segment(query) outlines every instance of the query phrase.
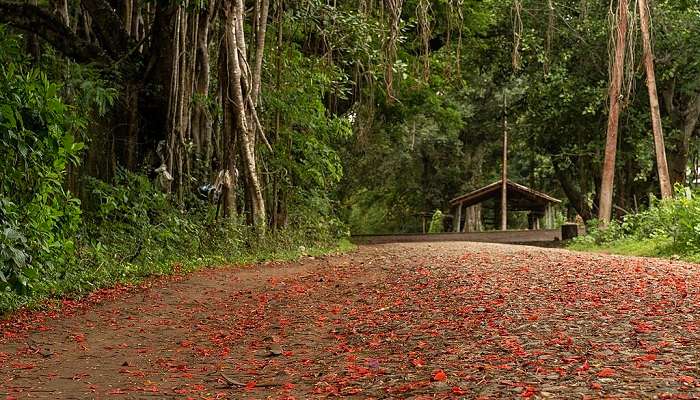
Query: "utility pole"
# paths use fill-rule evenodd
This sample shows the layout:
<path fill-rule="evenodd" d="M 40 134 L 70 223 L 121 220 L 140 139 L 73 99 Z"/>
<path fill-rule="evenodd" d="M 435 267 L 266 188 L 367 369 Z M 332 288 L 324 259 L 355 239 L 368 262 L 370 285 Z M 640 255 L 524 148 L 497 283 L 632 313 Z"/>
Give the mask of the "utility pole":
<path fill-rule="evenodd" d="M 644 62 L 646 71 L 653 132 L 657 162 L 657 167 L 662 199 L 668 199 L 672 197 L 672 190 L 669 175 L 662 127 L 655 75 L 654 58 L 651 42 L 649 20 L 649 12 L 646 0 L 638 0 L 638 4 L 640 16 L 644 55 Z"/>
<path fill-rule="evenodd" d="M 507 100 L 505 92 L 504 94 L 504 124 L 503 143 L 502 166 L 501 176 L 502 180 L 501 195 L 501 231 L 507 231 L 507 185 L 508 175 L 507 171 L 508 153 L 508 131 L 507 108 Z"/>

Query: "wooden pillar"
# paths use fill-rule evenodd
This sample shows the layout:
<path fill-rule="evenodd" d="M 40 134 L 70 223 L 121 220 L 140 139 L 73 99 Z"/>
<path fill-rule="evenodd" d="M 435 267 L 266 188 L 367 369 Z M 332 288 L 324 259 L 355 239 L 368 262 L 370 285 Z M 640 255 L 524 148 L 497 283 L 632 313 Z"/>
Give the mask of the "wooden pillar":
<path fill-rule="evenodd" d="M 507 228 L 507 168 L 507 152 L 505 148 L 507 145 L 507 133 L 504 133 L 504 147 L 503 160 L 502 177 L 501 200 L 500 208 L 501 230 L 506 232 Z"/>
<path fill-rule="evenodd" d="M 474 221 L 475 219 L 474 231 L 479 232 L 483 231 L 482 214 L 482 204 L 478 204 L 474 206 Z"/>
<path fill-rule="evenodd" d="M 460 228 L 462 212 L 463 203 L 459 203 L 457 206 L 455 217 L 453 221 L 453 230 L 456 234 L 460 232 Z"/>
<path fill-rule="evenodd" d="M 508 130 L 507 107 L 506 99 L 504 93 L 504 123 L 502 165 L 501 177 L 502 181 L 501 194 L 501 231 L 507 231 L 507 195 L 508 165 L 507 166 L 508 158 Z"/>
<path fill-rule="evenodd" d="M 554 209 L 551 204 L 547 206 L 547 229 L 550 229 L 554 228 Z"/>
<path fill-rule="evenodd" d="M 549 228 L 552 229 L 556 228 L 555 223 L 555 213 L 556 209 L 555 208 L 553 205 L 550 205 L 549 208 Z"/>
<path fill-rule="evenodd" d="M 472 211 L 471 207 L 466 207 L 464 211 L 465 211 L 464 225 L 463 226 L 461 230 L 461 232 L 469 232 L 470 226 L 471 211 Z"/>
<path fill-rule="evenodd" d="M 474 206 L 470 206 L 465 209 L 465 221 L 464 226 L 462 232 L 469 232 L 473 231 L 474 221 Z"/>
<path fill-rule="evenodd" d="M 545 220 L 546 218 L 546 228 L 548 229 L 552 229 L 556 228 L 555 225 L 555 208 L 552 204 L 548 204 L 546 207 Z"/>

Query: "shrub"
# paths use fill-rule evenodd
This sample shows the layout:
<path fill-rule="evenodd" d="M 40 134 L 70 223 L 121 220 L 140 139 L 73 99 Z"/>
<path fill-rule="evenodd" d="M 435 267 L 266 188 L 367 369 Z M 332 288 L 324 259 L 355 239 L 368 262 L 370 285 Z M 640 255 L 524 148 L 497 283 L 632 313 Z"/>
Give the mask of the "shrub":
<path fill-rule="evenodd" d="M 436 210 L 432 216 L 429 228 L 429 233 L 439 233 L 444 232 L 444 227 L 443 223 L 444 217 L 443 213 L 439 210 Z"/>
<path fill-rule="evenodd" d="M 40 277 L 49 280 L 57 278 L 60 266 L 71 261 L 75 244 L 73 240 L 79 226 L 81 213 L 79 201 L 64 188 L 64 179 L 68 166 L 77 164 L 84 145 L 80 140 L 86 121 L 60 99 L 58 86 L 48 81 L 45 75 L 21 62 L 10 62 L 2 57 L 0 64 L 0 159 L 0 290 L 30 291 L 34 282 Z M 0 53 L 17 51 L 19 45 L 9 37 L 4 37 L 0 42 Z"/>
<path fill-rule="evenodd" d="M 598 229 L 598 221 L 594 220 L 589 223 L 587 235 L 576 240 L 580 243 L 607 244 L 626 239 L 636 239 L 640 240 L 655 239 L 664 242 L 670 240 L 671 250 L 680 254 L 690 255 L 700 253 L 700 197 L 687 188 L 677 185 L 674 198 L 667 200 L 658 200 L 652 197 L 649 208 L 638 213 L 625 216 L 621 221 L 612 221 L 606 229 Z"/>

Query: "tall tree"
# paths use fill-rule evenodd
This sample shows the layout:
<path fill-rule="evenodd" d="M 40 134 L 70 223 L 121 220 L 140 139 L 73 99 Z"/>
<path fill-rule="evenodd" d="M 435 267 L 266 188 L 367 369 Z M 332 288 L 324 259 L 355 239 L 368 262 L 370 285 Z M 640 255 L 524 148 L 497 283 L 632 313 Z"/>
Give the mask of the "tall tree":
<path fill-rule="evenodd" d="M 246 42 L 244 28 L 245 5 L 242 0 L 235 1 L 225 2 L 223 10 L 225 18 L 224 31 L 224 48 L 226 59 L 225 67 L 228 75 L 226 81 L 227 86 L 223 89 L 227 94 L 224 103 L 224 107 L 230 107 L 233 119 L 225 119 L 225 123 L 231 124 L 231 128 L 225 127 L 227 132 L 238 140 L 238 148 L 242 156 L 241 160 L 253 225 L 263 230 L 267 221 L 261 181 L 258 170 L 256 156 L 256 134 L 264 135 L 260 122 L 258 118 L 253 96 L 260 79 L 257 68 L 252 74 L 247 59 Z M 259 28 L 258 33 L 262 38 L 258 37 L 256 41 L 255 54 L 259 54 L 263 51 L 265 28 Z M 232 161 L 228 166 L 229 170 L 235 170 L 235 166 Z M 228 159 L 233 160 L 233 155 L 229 154 Z M 234 147 L 230 145 L 227 150 L 231 151 Z M 263 11 L 267 16 L 267 10 Z M 257 14 L 254 18 L 260 18 Z"/>
<path fill-rule="evenodd" d="M 612 214 L 615 166 L 617 147 L 619 118 L 622 99 L 621 90 L 624 72 L 625 52 L 627 44 L 628 6 L 628 0 L 619 0 L 617 10 L 614 17 L 612 34 L 614 35 L 614 57 L 612 61 L 609 92 L 609 102 L 610 106 L 608 120 L 604 161 L 600 194 L 599 219 L 602 226 L 607 226 L 611 220 Z"/>
<path fill-rule="evenodd" d="M 647 84 L 651 113 L 652 125 L 655 147 L 658 175 L 662 199 L 667 199 L 672 197 L 672 190 L 670 181 L 661 119 L 656 80 L 654 62 L 654 57 L 651 42 L 649 23 L 649 12 L 646 0 L 638 0 L 644 53 L 644 62 L 647 78 Z"/>

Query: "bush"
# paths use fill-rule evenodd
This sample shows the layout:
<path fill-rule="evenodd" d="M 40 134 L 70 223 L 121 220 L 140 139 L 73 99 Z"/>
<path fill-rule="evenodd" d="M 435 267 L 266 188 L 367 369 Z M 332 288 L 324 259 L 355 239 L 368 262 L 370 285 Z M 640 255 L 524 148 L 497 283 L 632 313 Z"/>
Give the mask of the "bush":
<path fill-rule="evenodd" d="M 80 202 L 64 188 L 64 179 L 68 166 L 77 164 L 84 145 L 80 140 L 86 121 L 70 107 L 63 103 L 58 94 L 59 86 L 48 81 L 45 75 L 30 67 L 18 57 L 18 63 L 0 57 L 0 159 L 0 291 L 29 292 L 40 275 L 44 279 L 55 279 L 60 272 L 60 266 L 71 261 L 75 244 L 73 239 L 79 227 L 81 213 Z M 0 30 L 0 54 L 17 53 L 19 46 L 17 42 Z"/>
<path fill-rule="evenodd" d="M 53 296 L 80 295 L 117 282 L 137 281 L 147 276 L 172 273 L 176 265 L 185 269 L 203 265 L 247 261 L 298 254 L 303 249 L 335 246 L 338 238 L 347 236 L 347 228 L 334 215 L 335 205 L 327 195 L 343 174 L 340 159 L 326 142 L 329 136 L 349 134 L 350 128 L 344 119 L 330 119 L 316 106 L 310 108 L 316 115 L 311 127 L 323 123 L 315 132 L 319 136 L 299 144 L 301 150 L 293 157 L 286 153 L 276 171 L 292 171 L 286 185 L 295 189 L 289 199 L 289 227 L 261 236 L 240 219 L 232 218 L 215 220 L 215 207 L 190 193 L 184 204 L 163 193 L 145 176 L 121 170 L 108 182 L 86 177 L 80 184 L 86 189 L 83 204 L 66 189 L 67 171 L 80 162 L 89 119 L 106 114 L 118 91 L 108 87 L 108 82 L 89 66 L 79 66 L 44 55 L 41 62 L 43 68 L 61 81 L 62 86 L 52 82 L 25 58 L 20 36 L 8 34 L 0 25 L 0 314 Z M 307 135 L 294 135 L 295 140 Z"/>
<path fill-rule="evenodd" d="M 7 290 L 0 292 L 0 313 L 49 297 L 66 294 L 79 295 L 120 282 L 134 282 L 149 276 L 171 274 L 178 268 L 185 271 L 199 266 L 243 262 L 252 262 L 273 258 L 286 258 L 318 249 L 335 247 L 339 238 L 347 236 L 345 227 L 329 215 L 323 214 L 321 204 L 315 204 L 317 213 L 305 208 L 296 208 L 290 211 L 290 227 L 260 236 L 252 227 L 244 225 L 244 218 L 231 218 L 215 220 L 215 208 L 203 201 L 193 199 L 186 210 L 177 207 L 168 194 L 163 193 L 144 176 L 120 169 L 112 184 L 91 178 L 87 180 L 88 196 L 85 202 L 82 223 L 75 233 L 75 245 L 64 262 L 55 264 L 55 273 L 50 275 L 43 272 L 26 277 L 30 291 Z M 12 230 L 0 234 L 0 258 L 12 264 L 26 262 L 14 249 L 26 246 L 27 239 Z"/>
<path fill-rule="evenodd" d="M 429 228 L 429 233 L 440 233 L 444 232 L 444 217 L 443 213 L 439 210 L 436 210 L 432 216 Z"/>
<path fill-rule="evenodd" d="M 652 197 L 650 207 L 638 213 L 625 216 L 621 221 L 612 221 L 606 229 L 600 229 L 596 220 L 590 222 L 588 228 L 588 235 L 577 239 L 577 243 L 586 243 L 600 245 L 608 244 L 630 239 L 643 240 L 657 240 L 664 243 L 670 243 L 669 251 L 684 255 L 700 254 L 700 197 L 690 189 L 677 185 L 675 192 L 675 198 L 667 200 L 658 200 Z"/>

